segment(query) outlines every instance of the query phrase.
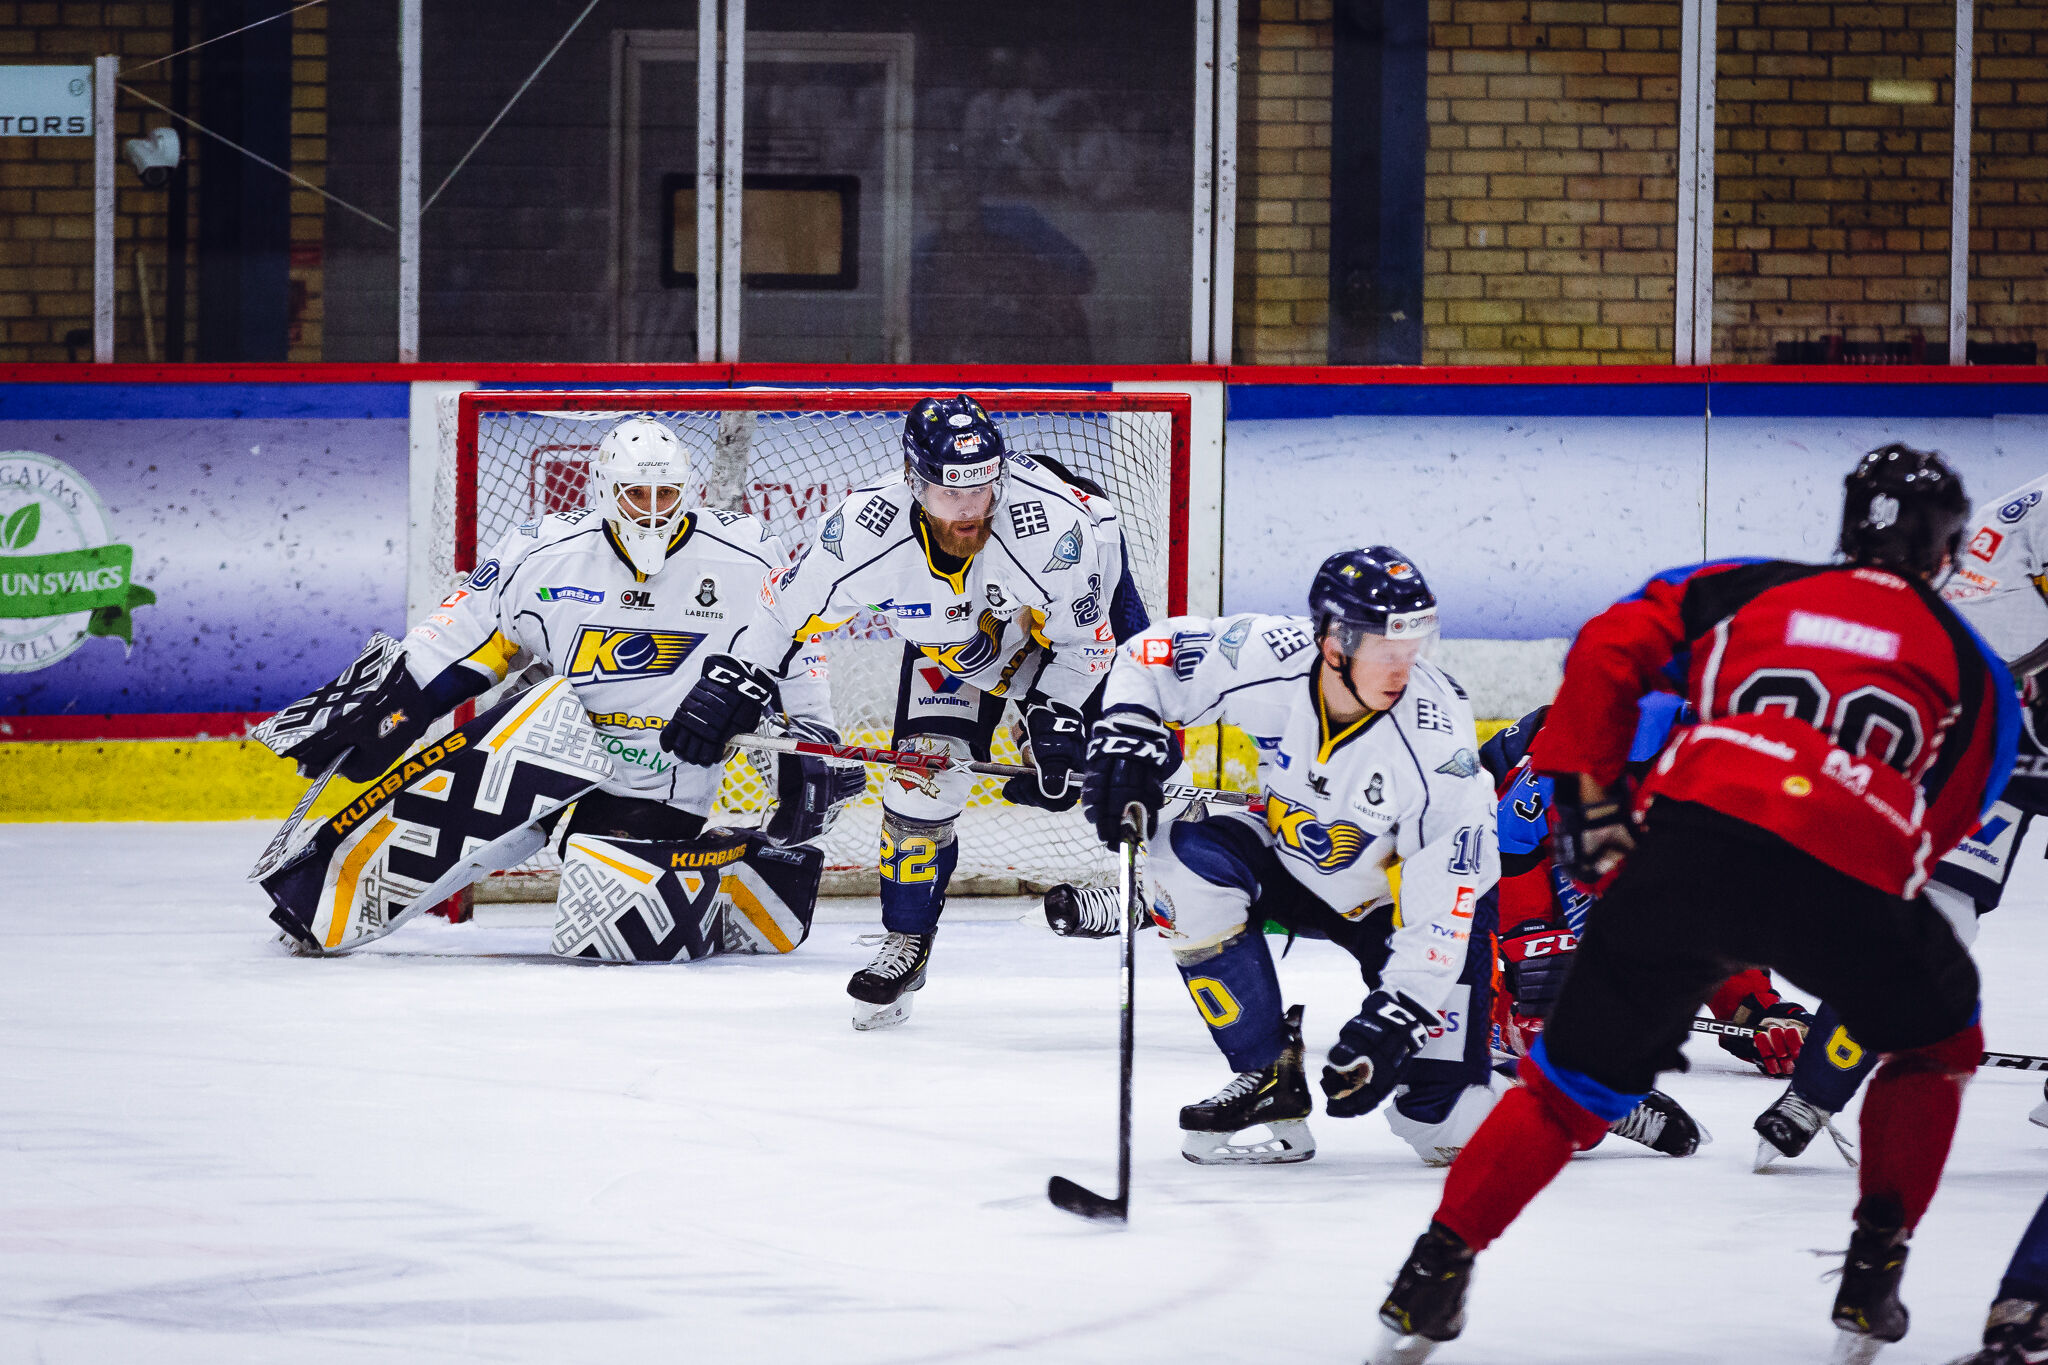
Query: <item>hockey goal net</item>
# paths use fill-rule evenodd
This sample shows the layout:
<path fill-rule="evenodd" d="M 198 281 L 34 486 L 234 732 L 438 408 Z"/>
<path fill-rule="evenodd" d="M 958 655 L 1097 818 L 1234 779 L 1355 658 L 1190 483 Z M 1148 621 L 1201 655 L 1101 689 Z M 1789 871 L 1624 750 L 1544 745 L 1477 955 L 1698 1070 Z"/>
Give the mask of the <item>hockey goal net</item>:
<path fill-rule="evenodd" d="M 760 517 L 792 555 L 811 541 L 836 505 L 855 488 L 901 469 L 901 436 L 908 407 L 935 390 L 738 389 L 638 391 L 474 390 L 445 396 L 441 411 L 441 460 L 433 510 L 436 582 L 448 592 L 502 536 L 523 522 L 586 505 L 590 460 L 605 432 L 625 415 L 646 413 L 670 425 L 694 454 L 692 502 Z M 1046 455 L 1101 486 L 1116 503 L 1139 591 L 1154 618 L 1184 609 L 1190 399 L 1187 394 L 988 390 L 976 393 L 1016 452 Z M 962 895 L 1109 876 L 1113 865 L 1075 811 L 1059 815 L 1013 806 L 1000 799 L 998 778 L 979 780 L 958 828 L 961 856 L 954 886 Z M 890 738 L 903 645 L 880 618 L 862 616 L 827 637 L 833 701 L 840 730 L 850 743 L 885 744 Z M 844 813 L 825 841 L 829 891 L 864 892 L 875 886 L 881 769 L 870 769 L 867 793 Z M 712 823 L 739 825 L 758 821 L 769 797 L 761 770 L 738 754 L 728 762 Z M 551 894 L 553 862 L 546 854 L 496 882 L 486 895 Z M 995 758 L 1014 763 L 1013 708 L 998 737 Z"/>

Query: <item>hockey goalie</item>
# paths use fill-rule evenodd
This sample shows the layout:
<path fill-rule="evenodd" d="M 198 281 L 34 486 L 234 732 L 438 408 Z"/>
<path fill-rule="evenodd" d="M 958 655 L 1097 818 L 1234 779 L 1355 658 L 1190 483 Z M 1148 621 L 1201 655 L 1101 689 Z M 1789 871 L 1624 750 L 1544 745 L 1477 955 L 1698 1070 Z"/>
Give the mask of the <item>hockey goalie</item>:
<path fill-rule="evenodd" d="M 782 544 L 753 517 L 690 505 L 693 453 L 659 420 L 636 415 L 605 435 L 592 463 L 589 506 L 519 525 L 400 643 L 380 634 L 341 679 L 263 722 L 254 735 L 310 776 L 329 771 L 370 786 L 260 877 L 288 939 L 303 954 L 341 953 L 373 941 L 485 874 L 518 864 L 552 841 L 562 862 L 552 952 L 565 958 L 666 962 L 725 953 L 788 953 L 807 936 L 823 860 L 813 843 L 865 783 L 858 767 L 777 754 L 769 772 L 777 804 L 760 830 L 706 829 L 723 768 L 679 765 L 658 746 L 659 730 L 705 669 L 756 617 L 762 580 L 788 563 Z M 790 669 L 764 707 L 764 727 L 835 743 L 822 646 L 809 641 L 802 667 Z M 511 678 L 519 680 L 473 720 L 417 750 L 432 723 Z"/>

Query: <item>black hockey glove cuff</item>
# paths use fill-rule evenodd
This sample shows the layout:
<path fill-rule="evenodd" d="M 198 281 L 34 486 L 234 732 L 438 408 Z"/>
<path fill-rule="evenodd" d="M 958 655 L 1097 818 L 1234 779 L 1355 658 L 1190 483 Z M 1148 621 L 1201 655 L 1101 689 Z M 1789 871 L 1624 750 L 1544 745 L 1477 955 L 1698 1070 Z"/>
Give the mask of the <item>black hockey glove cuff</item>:
<path fill-rule="evenodd" d="M 1403 1064 L 1428 1042 L 1430 1028 L 1437 1023 L 1437 1014 L 1404 993 L 1379 990 L 1366 998 L 1359 1014 L 1345 1024 L 1330 1051 L 1320 1082 L 1326 1097 L 1326 1112 L 1335 1117 L 1351 1117 L 1371 1112 L 1392 1092 Z"/>
<path fill-rule="evenodd" d="M 1552 842 L 1554 860 L 1571 878 L 1590 887 L 1615 868 L 1633 847 L 1632 825 L 1625 801 L 1610 798 L 1591 803 L 1582 802 L 1577 774 L 1554 774 L 1551 807 L 1556 819 Z"/>
<path fill-rule="evenodd" d="M 722 761 L 726 744 L 734 735 L 755 730 L 763 712 L 776 698 L 773 680 L 759 669 L 726 654 L 715 654 L 706 660 L 700 677 L 661 734 L 661 747 L 675 753 L 682 763 L 697 766 L 712 766 Z"/>
<path fill-rule="evenodd" d="M 1010 802 L 1055 811 L 1070 810 L 1081 797 L 1080 770 L 1086 759 L 1087 733 L 1082 713 L 1071 705 L 1041 696 L 1028 697 L 1021 708 L 1030 760 L 1037 770 L 1036 777 L 1010 778 L 1003 787 L 1004 798 Z"/>
<path fill-rule="evenodd" d="M 1105 716 L 1095 724 L 1088 745 L 1082 789 L 1083 811 L 1105 845 L 1114 851 L 1122 842 L 1124 812 L 1135 803 L 1144 813 L 1140 834 L 1149 840 L 1164 802 L 1164 779 L 1180 765 L 1179 740 L 1155 716 L 1140 710 L 1123 710 Z"/>

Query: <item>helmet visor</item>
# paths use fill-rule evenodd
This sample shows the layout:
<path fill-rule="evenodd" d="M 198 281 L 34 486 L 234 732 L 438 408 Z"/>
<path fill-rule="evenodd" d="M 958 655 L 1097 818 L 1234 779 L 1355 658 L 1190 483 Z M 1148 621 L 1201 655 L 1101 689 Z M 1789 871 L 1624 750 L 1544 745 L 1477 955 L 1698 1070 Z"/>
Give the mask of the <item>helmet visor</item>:
<path fill-rule="evenodd" d="M 933 520 L 949 523 L 981 522 L 993 516 L 997 488 L 993 481 L 970 487 L 945 487 L 919 479 L 914 481 L 917 499 Z"/>

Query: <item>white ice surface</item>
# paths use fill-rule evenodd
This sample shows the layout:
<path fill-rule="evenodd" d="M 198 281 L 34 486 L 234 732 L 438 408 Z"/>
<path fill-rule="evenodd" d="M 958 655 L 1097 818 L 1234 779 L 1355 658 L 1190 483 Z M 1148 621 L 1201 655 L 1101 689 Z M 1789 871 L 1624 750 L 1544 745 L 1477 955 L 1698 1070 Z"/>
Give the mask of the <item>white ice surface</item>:
<path fill-rule="evenodd" d="M 1158 942 L 1140 944 L 1134 1213 L 1127 1231 L 1082 1224 L 1045 1202 L 1048 1174 L 1113 1188 L 1116 944 L 1066 941 L 1019 920 L 1028 904 L 958 906 L 910 1024 L 891 1033 L 853 1033 L 842 983 L 865 955 L 843 910 L 792 957 L 635 969 L 546 961 L 547 920 L 535 909 L 502 909 L 476 925 L 417 924 L 371 955 L 309 962 L 277 954 L 258 891 L 240 880 L 269 830 L 240 825 L 0 826 L 0 1362 L 750 1361 L 1357 1362 L 1369 1346 L 1382 1289 L 1433 1207 L 1441 1184 L 1378 1119 L 1313 1121 L 1321 1151 L 1300 1167 L 1207 1170 L 1179 1158 L 1173 1111 L 1219 1085 L 1224 1070 Z M 1824 1142 L 1777 1175 L 1752 1175 L 1750 1120 L 1779 1091 L 1699 1039 L 1693 1072 L 1666 1083 L 1721 1139 L 1694 1160 L 1672 1161 L 1615 1140 L 1579 1160 L 1480 1263 L 1467 1335 L 1437 1357 L 1446 1364 L 1822 1361 L 1831 1345 L 1826 1252 L 1844 1245 L 1854 1179 Z M 1886 1362 L 1942 1361 L 1972 1345 L 2004 1261 L 2048 1181 L 2048 1134 L 2027 1124 L 2039 1077 L 1986 1071 L 1970 1090 L 1950 1173 L 1914 1247 L 1905 1287 L 1914 1331 Z M 1980 937 L 1992 1047 L 2048 1052 L 2048 925 L 2039 850 L 2030 850 L 2018 892 Z M 1319 1053 L 1360 995 L 1343 955 L 1304 941 L 1281 966 Z"/>

